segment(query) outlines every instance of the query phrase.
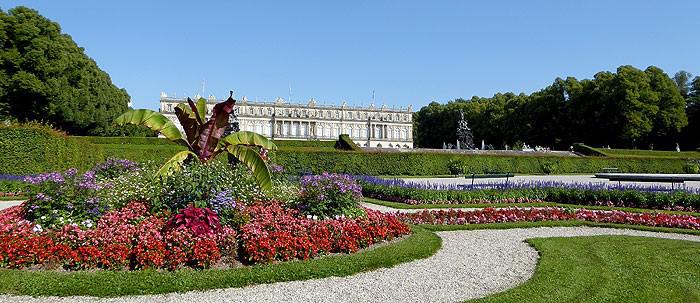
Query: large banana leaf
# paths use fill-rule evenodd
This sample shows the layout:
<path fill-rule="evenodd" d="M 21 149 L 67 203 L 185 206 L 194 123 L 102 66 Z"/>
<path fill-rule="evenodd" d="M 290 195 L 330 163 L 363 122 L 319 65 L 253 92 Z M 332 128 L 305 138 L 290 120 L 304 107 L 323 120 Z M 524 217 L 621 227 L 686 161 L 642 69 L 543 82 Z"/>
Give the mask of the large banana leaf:
<path fill-rule="evenodd" d="M 261 135 L 254 132 L 246 131 L 240 131 L 231 134 L 221 139 L 221 144 L 230 145 L 237 145 L 256 146 L 264 148 L 270 150 L 277 150 L 276 144 L 272 141 Z"/>
<path fill-rule="evenodd" d="M 206 162 L 212 159 L 218 146 L 219 140 L 220 140 L 225 128 L 228 124 L 229 115 L 233 110 L 236 101 L 232 97 L 232 91 L 230 96 L 226 101 L 216 104 L 213 109 L 210 119 L 203 125 L 200 134 L 198 143 L 200 159 Z"/>
<path fill-rule="evenodd" d="M 162 165 L 156 174 L 161 176 L 170 175 L 171 173 L 180 171 L 184 162 L 190 157 L 197 158 L 197 155 L 192 152 L 188 150 L 189 151 L 182 151 L 177 153 Z"/>
<path fill-rule="evenodd" d="M 197 112 L 201 121 L 206 121 L 206 99 L 202 98 L 200 98 L 196 104 Z"/>
<path fill-rule="evenodd" d="M 205 122 L 204 117 L 202 116 L 200 116 L 199 111 L 196 104 L 188 97 L 187 100 L 187 102 L 190 107 L 190 108 L 195 115 L 198 125 L 202 126 Z"/>
<path fill-rule="evenodd" d="M 180 123 L 183 128 L 189 144 L 193 146 L 197 143 L 199 132 L 199 125 L 197 121 L 196 115 L 187 105 L 180 103 L 175 109 L 175 113 Z"/>
<path fill-rule="evenodd" d="M 229 145 L 225 148 L 229 153 L 236 157 L 239 161 L 243 163 L 251 170 L 254 177 L 261 189 L 268 190 L 272 187 L 272 182 L 269 170 L 263 159 L 262 159 L 257 151 L 248 147 L 240 145 Z"/>
<path fill-rule="evenodd" d="M 124 125 L 128 124 L 143 125 L 156 132 L 158 132 L 170 140 L 174 142 L 190 148 L 190 146 L 174 123 L 160 113 L 145 109 L 137 109 L 135 110 L 130 110 L 118 117 L 114 122 L 118 125 Z"/>

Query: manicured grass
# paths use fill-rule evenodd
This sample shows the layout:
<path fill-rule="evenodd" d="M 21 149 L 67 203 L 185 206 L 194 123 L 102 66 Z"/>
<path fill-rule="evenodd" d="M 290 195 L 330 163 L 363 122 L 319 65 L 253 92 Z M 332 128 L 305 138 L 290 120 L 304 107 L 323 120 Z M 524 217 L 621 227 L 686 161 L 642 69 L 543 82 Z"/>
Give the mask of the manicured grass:
<path fill-rule="evenodd" d="M 15 196 L 11 197 L 3 196 L 4 197 L 0 197 L 0 201 L 10 201 L 21 200 L 25 200 L 29 198 L 25 196 Z"/>
<path fill-rule="evenodd" d="M 414 205 L 397 202 L 386 201 L 363 197 L 363 202 L 385 206 L 400 209 L 429 209 L 462 208 L 481 208 L 492 207 L 496 208 L 513 207 L 553 207 L 576 208 L 583 208 L 591 210 L 616 210 L 630 212 L 640 212 L 660 213 L 685 215 L 700 216 L 700 213 L 693 212 L 647 209 L 637 208 L 582 205 L 549 202 L 535 203 L 501 203 L 479 204 L 420 204 Z"/>
<path fill-rule="evenodd" d="M 425 258 L 434 254 L 441 246 L 441 239 L 433 233 L 419 227 L 414 227 L 412 235 L 400 241 L 351 255 L 335 255 L 312 260 L 286 262 L 224 270 L 183 270 L 171 272 L 145 271 L 107 271 L 62 273 L 53 271 L 0 270 L 0 293 L 21 295 L 44 296 L 48 295 L 59 296 L 81 295 L 103 297 L 146 294 L 153 294 L 236 287 L 258 284 L 297 280 L 302 280 L 335 276 L 344 276 L 385 267 L 390 267 L 417 259 Z"/>
<path fill-rule="evenodd" d="M 684 151 L 680 152 L 672 151 L 648 150 L 619 149 L 613 149 L 595 148 L 595 150 L 601 152 L 609 157 L 622 158 L 664 158 L 669 159 L 678 158 L 691 159 L 700 158 L 700 152 L 694 151 Z"/>
<path fill-rule="evenodd" d="M 593 236 L 591 237 L 559 238 L 543 238 L 526 240 L 539 252 L 541 257 L 534 276 L 524 284 L 508 291 L 470 302 L 696 302 L 700 300 L 700 243 L 688 241 L 619 236 Z"/>

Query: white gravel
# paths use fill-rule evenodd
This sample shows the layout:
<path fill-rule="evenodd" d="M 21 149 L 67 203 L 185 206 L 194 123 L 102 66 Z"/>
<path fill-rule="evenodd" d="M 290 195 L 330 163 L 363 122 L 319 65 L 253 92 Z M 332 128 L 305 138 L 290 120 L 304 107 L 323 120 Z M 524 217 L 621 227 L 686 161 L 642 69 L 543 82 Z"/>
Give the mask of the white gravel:
<path fill-rule="evenodd" d="M 342 278 L 334 277 L 321 279 L 258 285 L 249 287 L 159 295 L 136 296 L 102 299 L 87 297 L 45 297 L 41 298 L 0 296 L 0 302 L 218 302 L 426 302 L 460 302 L 467 299 L 481 297 L 515 287 L 531 277 L 537 264 L 538 253 L 523 241 L 528 238 L 589 236 L 600 235 L 625 235 L 688 240 L 700 242 L 700 237 L 696 236 L 617 229 L 581 227 L 556 227 L 500 230 L 453 231 L 437 233 L 443 240 L 443 248 L 432 257 L 407 263 L 391 268 L 362 273 Z"/>

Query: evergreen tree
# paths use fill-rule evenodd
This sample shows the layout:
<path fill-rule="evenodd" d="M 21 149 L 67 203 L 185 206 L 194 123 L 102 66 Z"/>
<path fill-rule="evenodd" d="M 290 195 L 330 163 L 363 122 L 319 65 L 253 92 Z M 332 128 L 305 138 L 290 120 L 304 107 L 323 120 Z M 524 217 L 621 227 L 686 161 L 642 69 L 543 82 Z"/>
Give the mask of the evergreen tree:
<path fill-rule="evenodd" d="M 9 119 L 23 121 L 45 121 L 72 134 L 108 135 L 133 133 L 152 134 L 148 131 L 144 133 L 139 128 L 112 128 L 113 120 L 128 109 L 129 96 L 126 91 L 115 86 L 106 72 L 102 71 L 93 60 L 86 55 L 83 49 L 76 44 L 69 35 L 62 33 L 59 25 L 40 15 L 37 11 L 24 7 L 17 7 L 5 12 L 0 9 L 0 120 Z"/>

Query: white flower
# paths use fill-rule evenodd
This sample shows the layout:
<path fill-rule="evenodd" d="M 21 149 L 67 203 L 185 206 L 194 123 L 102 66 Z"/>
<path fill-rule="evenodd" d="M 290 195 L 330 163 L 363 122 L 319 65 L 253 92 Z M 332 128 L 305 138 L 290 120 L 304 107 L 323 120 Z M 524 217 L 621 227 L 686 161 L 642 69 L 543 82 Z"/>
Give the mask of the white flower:
<path fill-rule="evenodd" d="M 313 215 L 312 219 L 313 217 L 313 220 L 318 220 L 318 217 L 315 215 Z"/>
<path fill-rule="evenodd" d="M 312 216 L 310 215 L 305 216 L 308 218 L 306 219 L 312 219 Z"/>
<path fill-rule="evenodd" d="M 41 220 L 45 220 L 46 218 L 46 216 L 44 215 L 40 217 Z"/>
<path fill-rule="evenodd" d="M 38 224 L 34 226 L 32 230 L 37 233 L 40 232 L 44 231 L 43 230 L 43 228 Z"/>

